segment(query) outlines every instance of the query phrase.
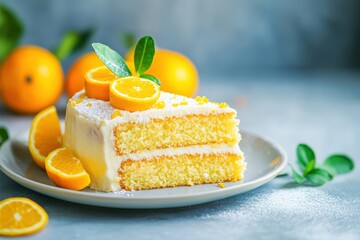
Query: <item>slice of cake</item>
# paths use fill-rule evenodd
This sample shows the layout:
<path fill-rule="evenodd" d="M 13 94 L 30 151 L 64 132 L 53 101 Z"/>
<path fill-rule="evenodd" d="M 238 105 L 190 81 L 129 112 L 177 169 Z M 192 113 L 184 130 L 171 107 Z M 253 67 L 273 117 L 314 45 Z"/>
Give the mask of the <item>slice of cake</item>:
<path fill-rule="evenodd" d="M 142 111 L 130 112 L 113 108 L 108 102 L 87 97 L 82 90 L 69 100 L 66 111 L 64 144 L 73 150 L 82 162 L 91 179 L 91 188 L 103 191 L 140 190 L 210 183 L 217 183 L 229 181 L 238 181 L 243 178 L 246 165 L 243 154 L 239 148 L 240 135 L 238 128 L 239 121 L 236 117 L 237 112 L 225 103 L 212 103 L 205 97 L 199 97 L 192 99 L 164 92 L 161 93 L 159 98 L 152 108 Z"/>

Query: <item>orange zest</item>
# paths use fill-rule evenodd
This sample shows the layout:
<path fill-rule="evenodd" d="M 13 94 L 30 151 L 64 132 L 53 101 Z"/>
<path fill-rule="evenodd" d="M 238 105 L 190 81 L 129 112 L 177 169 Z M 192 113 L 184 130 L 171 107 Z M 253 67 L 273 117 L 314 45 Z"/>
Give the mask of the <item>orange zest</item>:
<path fill-rule="evenodd" d="M 55 150 L 49 154 L 45 161 L 46 171 L 48 176 L 57 186 L 69 189 L 76 190 L 80 190 L 88 186 L 91 182 L 89 174 L 85 170 L 80 160 L 76 157 L 71 149 L 67 148 L 60 148 Z"/>
<path fill-rule="evenodd" d="M 42 111 L 36 115 L 32 121 L 28 141 L 28 147 L 32 157 L 35 163 L 41 168 L 45 169 L 45 159 L 50 152 L 62 146 L 62 136 L 60 124 L 57 112 L 55 107 L 51 106 Z"/>
<path fill-rule="evenodd" d="M 132 112 L 145 110 L 151 108 L 158 99 L 160 95 L 160 90 L 159 86 L 155 83 L 149 80 L 136 77 L 132 76 L 118 79 L 112 82 L 110 86 L 110 104 L 115 108 L 125 110 Z"/>
<path fill-rule="evenodd" d="M 26 198 L 15 197 L 6 199 L 0 202 L 0 235 L 7 236 L 15 236 L 28 235 L 39 231 L 45 227 L 48 222 L 48 215 L 44 209 L 39 205 L 30 199 Z"/>
<path fill-rule="evenodd" d="M 87 97 L 107 101 L 109 101 L 109 86 L 115 79 L 119 79 L 119 77 L 117 76 L 110 70 L 105 66 L 101 66 L 101 67 L 94 68 L 89 71 L 85 74 L 85 90 Z"/>

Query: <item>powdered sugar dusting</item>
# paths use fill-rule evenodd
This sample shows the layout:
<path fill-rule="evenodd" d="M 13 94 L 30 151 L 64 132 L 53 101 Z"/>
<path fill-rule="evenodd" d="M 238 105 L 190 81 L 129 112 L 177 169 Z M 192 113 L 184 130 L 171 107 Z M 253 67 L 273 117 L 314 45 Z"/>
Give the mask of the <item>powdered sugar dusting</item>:
<path fill-rule="evenodd" d="M 85 116 L 91 116 L 91 118 L 95 118 L 97 120 L 110 120 L 113 113 L 115 109 L 111 107 L 109 102 L 95 99 L 88 98 L 84 97 L 82 102 L 78 103 L 74 108 Z M 89 107 L 89 103 L 91 104 Z"/>
<path fill-rule="evenodd" d="M 160 98 L 158 99 L 158 103 L 163 101 L 164 105 L 162 108 L 152 108 L 147 110 L 136 112 L 131 112 L 123 110 L 116 110 L 120 113 L 116 118 L 112 119 L 112 115 L 116 109 L 111 106 L 109 102 L 91 98 L 85 96 L 84 89 L 74 95 L 70 102 L 74 101 L 74 109 L 84 117 L 90 120 L 102 122 L 114 121 L 121 122 L 146 122 L 153 118 L 160 119 L 170 117 L 183 116 L 189 114 L 200 114 L 221 113 L 236 113 L 236 111 L 229 107 L 222 107 L 221 105 L 207 101 L 199 103 L 197 100 L 190 98 L 165 92 L 161 92 Z"/>
<path fill-rule="evenodd" d="M 205 218 L 215 218 L 225 220 L 230 218 L 247 219 L 260 216 L 265 216 L 274 212 L 281 213 L 285 215 L 291 215 L 291 216 L 299 214 L 306 216 L 306 215 L 313 216 L 325 216 L 330 215 L 333 217 L 348 215 L 346 216 L 351 216 L 352 212 L 347 212 L 347 209 L 339 198 L 330 195 L 316 188 L 304 188 L 284 189 L 271 190 L 270 193 L 261 194 L 252 198 L 252 202 L 248 204 L 239 204 L 239 208 L 226 210 L 215 215 L 208 214 Z M 325 212 L 322 207 L 325 203 L 330 208 Z"/>
<path fill-rule="evenodd" d="M 208 213 L 201 216 L 202 220 L 215 221 L 223 224 L 237 222 L 245 223 L 252 226 L 260 225 L 263 227 L 258 231 L 267 232 L 275 223 L 277 229 L 284 227 L 286 232 L 285 236 L 293 236 L 295 235 L 301 239 L 316 235 L 318 239 L 328 239 L 332 237 L 331 232 L 344 233 L 347 239 L 357 239 L 357 233 L 351 229 L 343 229 L 342 222 L 350 222 L 359 217 L 359 213 L 350 211 L 352 205 L 360 205 L 360 199 L 354 199 L 344 202 L 342 198 L 327 193 L 319 188 L 301 187 L 291 188 L 274 189 L 261 193 L 239 196 L 234 204 L 229 208 L 222 206 L 222 210 L 214 209 Z M 293 229 L 288 229 L 288 226 L 294 226 Z M 239 226 L 239 228 L 246 228 L 246 226 Z M 342 229 L 338 229 L 341 225 Z"/>

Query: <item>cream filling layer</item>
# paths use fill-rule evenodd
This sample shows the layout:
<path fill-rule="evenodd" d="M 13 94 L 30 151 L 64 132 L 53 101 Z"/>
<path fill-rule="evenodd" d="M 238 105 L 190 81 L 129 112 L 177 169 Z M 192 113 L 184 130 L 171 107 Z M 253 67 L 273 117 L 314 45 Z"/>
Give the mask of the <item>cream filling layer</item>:
<path fill-rule="evenodd" d="M 200 145 L 184 147 L 171 148 L 152 150 L 146 150 L 139 153 L 132 154 L 120 156 L 117 157 L 119 160 L 121 162 L 129 159 L 134 161 L 154 159 L 155 158 L 165 156 L 171 156 L 169 157 L 180 155 L 194 155 L 223 154 L 229 153 L 232 154 L 241 155 L 243 154 L 238 145 L 234 145 L 236 146 L 232 146 L 225 144 L 214 144 L 212 145 L 203 145 L 205 146 Z"/>

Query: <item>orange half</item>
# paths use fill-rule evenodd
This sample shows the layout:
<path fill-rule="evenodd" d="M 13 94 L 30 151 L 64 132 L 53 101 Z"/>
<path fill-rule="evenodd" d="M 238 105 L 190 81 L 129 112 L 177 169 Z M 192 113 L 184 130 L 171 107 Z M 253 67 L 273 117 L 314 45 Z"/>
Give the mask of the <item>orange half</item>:
<path fill-rule="evenodd" d="M 159 86 L 155 83 L 149 80 L 137 77 L 132 76 L 118 79 L 114 81 L 110 84 L 110 104 L 115 108 L 125 110 L 132 112 L 145 110 L 151 108 L 158 99 L 160 95 L 160 90 Z"/>
<path fill-rule="evenodd" d="M 101 67 L 94 68 L 89 71 L 85 74 L 85 90 L 87 97 L 107 101 L 109 101 L 109 85 L 115 80 L 120 78 L 117 76 L 110 70 L 105 66 L 101 66 Z"/>

